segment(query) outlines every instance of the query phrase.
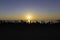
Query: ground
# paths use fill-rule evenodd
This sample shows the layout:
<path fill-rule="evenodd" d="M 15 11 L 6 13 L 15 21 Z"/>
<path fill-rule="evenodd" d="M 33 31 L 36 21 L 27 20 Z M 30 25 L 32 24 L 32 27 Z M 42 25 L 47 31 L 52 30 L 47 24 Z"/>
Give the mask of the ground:
<path fill-rule="evenodd" d="M 60 28 L 60 24 L 19 24 L 21 23 L 17 24 L 13 24 L 11 23 L 9 24 L 0 24 L 0 40 L 4 40 L 2 39 L 7 40 L 26 40 L 24 39 L 29 40 L 55 40 L 59 38 L 60 30 L 59 26 Z"/>

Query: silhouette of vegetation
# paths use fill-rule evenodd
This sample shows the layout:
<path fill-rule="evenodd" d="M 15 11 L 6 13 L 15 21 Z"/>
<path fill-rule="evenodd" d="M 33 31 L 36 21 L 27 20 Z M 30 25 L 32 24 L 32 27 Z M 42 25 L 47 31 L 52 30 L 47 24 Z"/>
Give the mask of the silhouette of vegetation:
<path fill-rule="evenodd" d="M 5 23 L 8 28 L 7 24 L 8 26 L 9 24 L 11 28 L 13 24 L 14 26 L 12 27 L 22 26 L 20 27 L 24 26 L 22 27 L 26 26 L 27 28 L 29 26 L 32 27 L 43 27 L 41 26 L 45 27 L 46 25 L 46 27 L 53 26 L 53 25 L 56 26 L 60 26 L 60 21 L 59 20 L 55 23 L 54 23 L 51 21 L 50 21 L 46 23 L 44 22 L 46 21 L 41 21 L 41 23 L 37 21 L 35 22 L 29 22 L 31 23 L 21 20 L 18 21 L 18 20 L 13 21 L 15 20 L 9 20 L 11 21 L 7 20 L 9 21 L 4 20 L 0 20 L 0 25 L 3 25 L 4 27 Z M 48 25 L 49 23 L 49 26 Z M 15 25 L 16 25 L 17 26 L 15 26 Z M 28 25 L 28 26 L 27 26 L 27 25 Z"/>

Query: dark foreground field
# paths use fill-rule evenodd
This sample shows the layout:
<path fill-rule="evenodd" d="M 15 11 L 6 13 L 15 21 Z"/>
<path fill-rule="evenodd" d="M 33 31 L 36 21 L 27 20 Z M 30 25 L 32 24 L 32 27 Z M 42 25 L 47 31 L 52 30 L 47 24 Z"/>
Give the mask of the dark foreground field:
<path fill-rule="evenodd" d="M 58 40 L 60 37 L 60 30 L 59 26 L 60 28 L 60 23 L 54 24 L 46 24 L 32 23 L 31 24 L 25 23 L 14 23 L 16 24 L 10 23 L 2 23 L 4 24 L 0 24 L 0 40 Z"/>

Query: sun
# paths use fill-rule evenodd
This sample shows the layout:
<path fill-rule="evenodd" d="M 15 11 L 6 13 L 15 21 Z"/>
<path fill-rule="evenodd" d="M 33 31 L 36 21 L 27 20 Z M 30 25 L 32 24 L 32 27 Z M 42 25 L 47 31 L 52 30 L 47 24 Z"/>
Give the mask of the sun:
<path fill-rule="evenodd" d="M 30 14 L 29 16 L 28 14 L 27 19 L 29 19 L 30 21 L 31 18 Z"/>
<path fill-rule="evenodd" d="M 27 15 L 26 17 L 29 23 L 31 20 L 31 15 Z"/>

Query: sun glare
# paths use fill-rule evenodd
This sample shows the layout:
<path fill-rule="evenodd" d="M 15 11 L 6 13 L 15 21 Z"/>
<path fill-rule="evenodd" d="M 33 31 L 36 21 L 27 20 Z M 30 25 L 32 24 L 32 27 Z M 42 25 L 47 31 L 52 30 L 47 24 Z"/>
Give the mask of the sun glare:
<path fill-rule="evenodd" d="M 31 18 L 30 14 L 29 16 L 28 14 L 27 19 L 29 19 L 30 21 Z"/>
<path fill-rule="evenodd" d="M 26 16 L 28 21 L 29 23 L 31 19 L 31 15 L 28 15 Z"/>

